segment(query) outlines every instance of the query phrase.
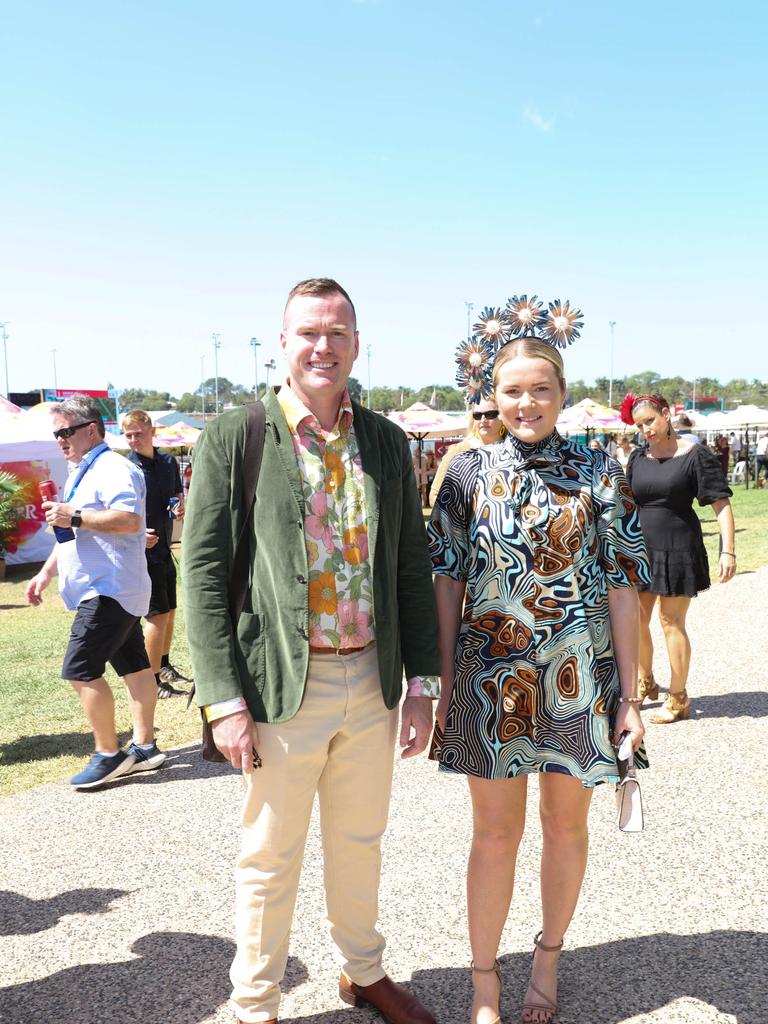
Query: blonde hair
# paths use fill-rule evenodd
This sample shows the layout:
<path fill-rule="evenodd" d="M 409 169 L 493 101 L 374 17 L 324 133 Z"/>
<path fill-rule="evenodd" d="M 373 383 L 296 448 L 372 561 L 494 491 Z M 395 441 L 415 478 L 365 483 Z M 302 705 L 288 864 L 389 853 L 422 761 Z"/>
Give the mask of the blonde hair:
<path fill-rule="evenodd" d="M 467 436 L 472 436 L 479 440 L 480 436 L 479 430 L 480 422 L 475 420 L 473 414 L 477 408 L 470 408 L 467 413 L 468 427 L 467 432 Z M 499 440 L 506 436 L 507 430 L 499 415 Z M 492 392 L 485 400 L 496 404 L 495 392 Z"/>
<path fill-rule="evenodd" d="M 123 416 L 121 423 L 121 428 L 123 433 L 128 426 L 139 425 L 143 427 L 152 427 L 153 425 L 150 417 L 144 410 L 138 409 L 130 411 Z"/>
<path fill-rule="evenodd" d="M 501 348 L 495 358 L 493 370 L 493 382 L 496 386 L 500 368 L 508 362 L 518 357 L 541 358 L 545 360 L 553 366 L 560 387 L 563 392 L 566 386 L 563 361 L 559 351 L 553 346 L 547 342 L 534 337 L 523 337 L 510 342 Z"/>

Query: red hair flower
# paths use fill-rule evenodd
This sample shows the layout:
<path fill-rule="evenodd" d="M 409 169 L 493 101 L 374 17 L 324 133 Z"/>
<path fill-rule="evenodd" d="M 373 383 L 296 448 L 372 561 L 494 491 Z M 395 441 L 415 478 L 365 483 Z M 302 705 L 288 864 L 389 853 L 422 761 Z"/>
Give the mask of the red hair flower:
<path fill-rule="evenodd" d="M 625 424 L 634 425 L 634 422 L 632 414 L 633 407 L 637 400 L 637 398 L 632 392 L 626 393 L 626 395 L 620 406 L 619 411 L 620 418 Z"/>

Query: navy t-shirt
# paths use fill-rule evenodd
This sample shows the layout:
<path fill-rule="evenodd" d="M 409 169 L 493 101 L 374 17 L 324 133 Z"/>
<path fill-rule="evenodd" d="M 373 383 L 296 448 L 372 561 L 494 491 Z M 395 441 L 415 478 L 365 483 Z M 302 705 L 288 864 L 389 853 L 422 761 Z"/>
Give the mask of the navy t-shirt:
<path fill-rule="evenodd" d="M 131 450 L 127 458 L 142 469 L 146 484 L 146 521 L 148 529 L 153 529 L 159 538 L 159 543 L 151 549 L 146 550 L 148 561 L 164 561 L 169 557 L 173 523 L 168 511 L 169 499 L 183 492 L 178 465 L 174 457 L 166 453 L 155 451 L 154 457 L 149 458 Z"/>

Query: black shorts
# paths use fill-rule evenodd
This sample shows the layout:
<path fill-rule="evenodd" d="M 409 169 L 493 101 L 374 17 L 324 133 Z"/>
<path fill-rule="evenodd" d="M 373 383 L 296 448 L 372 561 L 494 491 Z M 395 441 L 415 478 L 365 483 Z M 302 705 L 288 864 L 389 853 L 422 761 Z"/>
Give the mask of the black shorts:
<path fill-rule="evenodd" d="M 86 682 L 103 676 L 108 661 L 118 675 L 124 676 L 150 667 L 140 623 L 140 617 L 130 614 L 115 599 L 100 596 L 83 601 L 78 607 L 72 626 L 68 645 L 61 673 L 62 678 L 69 681 Z"/>
<path fill-rule="evenodd" d="M 162 562 L 153 562 L 147 561 L 147 566 L 152 585 L 149 610 L 146 617 L 150 618 L 154 616 L 166 613 L 177 608 L 176 589 L 177 574 L 173 557 L 169 554 L 167 560 Z"/>

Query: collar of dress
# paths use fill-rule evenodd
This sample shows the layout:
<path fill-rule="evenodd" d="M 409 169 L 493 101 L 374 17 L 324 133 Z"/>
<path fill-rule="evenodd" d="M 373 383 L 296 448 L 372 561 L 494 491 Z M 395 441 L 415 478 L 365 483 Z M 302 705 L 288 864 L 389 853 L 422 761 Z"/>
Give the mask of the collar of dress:
<path fill-rule="evenodd" d="M 561 451 L 564 441 L 557 431 L 553 430 L 551 434 L 537 442 L 529 443 L 521 441 L 512 434 L 508 434 L 500 443 L 505 449 L 505 454 L 510 458 L 517 469 L 524 470 L 556 465 L 560 463 L 562 456 Z"/>

